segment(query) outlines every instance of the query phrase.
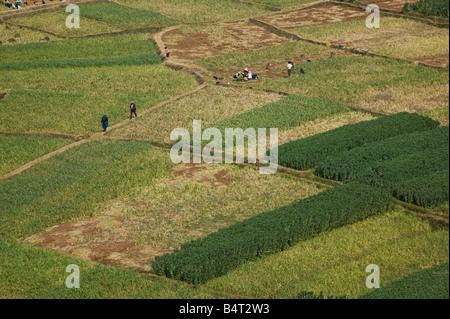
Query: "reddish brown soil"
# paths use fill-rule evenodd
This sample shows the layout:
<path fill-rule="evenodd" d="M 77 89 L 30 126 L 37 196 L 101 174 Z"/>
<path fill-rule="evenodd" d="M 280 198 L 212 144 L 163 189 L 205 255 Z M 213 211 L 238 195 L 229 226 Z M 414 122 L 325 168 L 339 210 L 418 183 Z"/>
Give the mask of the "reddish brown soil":
<path fill-rule="evenodd" d="M 368 15 L 365 11 L 350 8 L 331 4 L 324 4 L 324 5 L 302 10 L 293 11 L 288 13 L 283 13 L 260 19 L 262 21 L 284 29 L 289 29 L 315 25 L 329 24 L 332 23 L 366 19 Z"/>

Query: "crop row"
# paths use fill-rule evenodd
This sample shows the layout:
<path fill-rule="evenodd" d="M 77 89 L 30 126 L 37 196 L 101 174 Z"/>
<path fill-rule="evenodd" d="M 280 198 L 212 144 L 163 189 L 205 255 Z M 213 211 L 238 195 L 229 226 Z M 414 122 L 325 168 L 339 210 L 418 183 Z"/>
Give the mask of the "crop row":
<path fill-rule="evenodd" d="M 7 70 L 25 70 L 39 68 L 52 68 L 89 67 L 112 66 L 139 65 L 159 64 L 161 61 L 159 55 L 152 53 L 146 54 L 133 56 L 92 58 L 74 59 L 58 59 L 40 60 L 25 62 L 12 62 L 0 63 L 0 70 L 6 71 Z"/>
<path fill-rule="evenodd" d="M 394 115 L 382 117 L 370 121 L 366 121 L 351 125 L 346 125 L 342 127 L 306 138 L 284 144 L 279 147 L 279 164 L 285 166 L 301 170 L 313 168 L 327 157 L 337 155 L 355 148 L 359 146 L 402 134 L 411 132 L 429 130 L 438 127 L 438 122 L 414 113 L 401 112 Z"/>
<path fill-rule="evenodd" d="M 403 12 L 411 12 L 418 13 L 426 15 L 435 16 L 441 16 L 447 18 L 449 17 L 449 4 L 448 0 L 420 0 L 415 3 L 405 3 L 403 10 Z"/>
<path fill-rule="evenodd" d="M 393 195 L 397 198 L 407 202 L 413 203 L 425 207 L 435 207 L 443 203 L 448 202 L 449 198 L 449 171 L 447 168 L 446 170 L 438 171 L 404 181 L 396 185 Z M 447 166 L 448 168 L 448 161 Z"/>
<path fill-rule="evenodd" d="M 383 190 L 356 183 L 342 185 L 297 202 L 291 205 L 262 213 L 251 218 L 222 229 L 204 238 L 186 243 L 173 253 L 157 257 L 152 266 L 153 271 L 157 274 L 197 284 L 225 274 L 247 260 L 254 260 L 264 255 L 281 251 L 301 240 L 312 237 L 320 233 L 358 221 L 383 211 L 390 205 L 390 194 Z"/>
<path fill-rule="evenodd" d="M 314 98 L 309 98 L 304 96 L 294 95 L 290 95 L 277 101 L 221 121 L 214 123 L 212 126 L 224 132 L 225 128 L 255 128 L 256 131 L 259 128 L 273 128 L 284 129 L 298 126 L 309 121 L 324 117 L 351 111 L 350 107 L 344 104 L 326 99 Z"/>
<path fill-rule="evenodd" d="M 443 150 L 449 146 L 449 127 L 441 127 L 432 130 L 415 132 L 396 136 L 359 147 L 332 157 L 328 157 L 317 166 L 315 173 L 319 176 L 331 179 L 345 181 L 357 179 L 357 175 L 362 171 L 368 167 L 373 167 L 383 161 L 390 161 L 404 156 L 410 154 L 435 150 Z"/>

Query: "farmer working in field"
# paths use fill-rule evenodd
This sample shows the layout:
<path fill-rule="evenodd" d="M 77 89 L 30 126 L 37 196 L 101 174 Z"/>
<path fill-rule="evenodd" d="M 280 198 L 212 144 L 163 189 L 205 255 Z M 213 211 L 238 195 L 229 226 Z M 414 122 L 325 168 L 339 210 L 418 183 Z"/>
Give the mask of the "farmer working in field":
<path fill-rule="evenodd" d="M 132 118 L 134 112 L 135 117 L 137 117 L 136 110 L 136 106 L 133 100 L 130 105 L 130 121 Z"/>
<path fill-rule="evenodd" d="M 106 113 L 103 113 L 103 118 L 102 116 L 101 122 L 103 130 L 104 133 L 109 125 L 108 121 L 108 117 L 107 117 Z"/>
<path fill-rule="evenodd" d="M 288 64 L 287 69 L 289 78 L 291 75 L 291 73 L 294 66 L 293 62 L 289 61 Z"/>

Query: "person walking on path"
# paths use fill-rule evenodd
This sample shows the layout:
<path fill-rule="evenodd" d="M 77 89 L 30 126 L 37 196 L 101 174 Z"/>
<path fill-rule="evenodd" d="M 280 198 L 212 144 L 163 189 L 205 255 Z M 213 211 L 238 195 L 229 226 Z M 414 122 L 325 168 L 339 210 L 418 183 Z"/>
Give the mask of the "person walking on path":
<path fill-rule="evenodd" d="M 166 53 L 166 57 L 169 58 L 170 56 L 170 50 L 166 45 L 165 49 Z"/>
<path fill-rule="evenodd" d="M 134 112 L 135 117 L 137 118 L 136 110 L 136 106 L 133 100 L 130 105 L 130 121 L 132 118 Z"/>
<path fill-rule="evenodd" d="M 107 113 L 103 113 L 103 118 L 102 116 L 101 122 L 103 130 L 104 133 L 109 125 L 108 118 L 106 114 Z"/>
<path fill-rule="evenodd" d="M 294 66 L 293 62 L 289 61 L 288 64 L 287 68 L 288 72 L 288 75 L 290 78 L 292 70 Z"/>

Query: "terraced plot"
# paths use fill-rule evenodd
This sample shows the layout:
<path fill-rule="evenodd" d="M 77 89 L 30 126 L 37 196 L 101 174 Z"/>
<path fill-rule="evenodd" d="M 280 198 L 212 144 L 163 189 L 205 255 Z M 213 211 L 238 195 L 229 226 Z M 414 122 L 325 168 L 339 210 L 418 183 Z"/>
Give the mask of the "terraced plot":
<path fill-rule="evenodd" d="M 152 1 L 140 0 L 118 0 L 118 3 L 131 7 L 158 12 L 168 17 L 178 20 L 183 23 L 204 22 L 232 21 L 253 16 L 260 16 L 271 12 L 270 10 L 259 6 L 255 6 L 230 0 L 219 0 L 212 2 L 208 0 L 156 0 Z"/>
<path fill-rule="evenodd" d="M 28 26 L 42 31 L 46 31 L 64 36 L 83 36 L 87 35 L 98 34 L 121 31 L 124 28 L 105 23 L 105 22 L 88 19 L 84 19 L 80 20 L 80 28 L 74 28 L 70 29 L 66 27 L 66 20 L 69 14 L 61 12 L 46 12 L 22 17 L 14 17 L 7 20 L 14 24 Z"/>
<path fill-rule="evenodd" d="M 283 29 L 290 29 L 314 25 L 331 24 L 340 22 L 358 20 L 365 25 L 365 20 L 368 15 L 365 11 L 350 8 L 337 5 L 325 4 L 324 5 L 305 9 L 272 15 L 258 19 L 260 20 Z"/>
<path fill-rule="evenodd" d="M 51 40 L 59 40 L 55 36 L 42 32 L 23 28 L 11 25 L 0 24 L 0 44 L 2 49 L 0 52 L 3 52 L 4 49 L 6 49 L 5 46 L 9 46 L 17 44 L 21 44 L 39 42 L 47 42 Z"/>
<path fill-rule="evenodd" d="M 294 42 L 273 47 L 271 51 L 264 49 L 205 59 L 197 63 L 215 73 L 230 74 L 232 69 L 224 71 L 227 67 L 235 67 L 234 72 L 248 65 L 254 74 L 262 74 L 260 79 L 242 84 L 250 85 L 254 88 L 267 89 L 312 97 L 326 98 L 370 110 L 390 114 L 402 111 L 415 112 L 431 111 L 448 107 L 448 73 L 430 68 L 382 58 L 347 54 L 339 55 L 332 50 L 325 47 L 311 45 L 316 51 L 307 51 L 308 55 L 301 48 L 309 48 L 310 44 L 305 45 Z M 287 77 L 286 67 L 287 63 L 271 63 L 282 59 L 281 55 L 275 56 L 279 50 L 285 53 L 285 61 L 294 56 L 295 67 L 291 78 Z M 292 45 L 293 50 L 289 51 L 283 50 Z M 305 74 L 300 74 L 300 67 L 304 70 Z M 309 58 L 311 62 L 305 62 Z"/>
<path fill-rule="evenodd" d="M 448 65 L 449 57 L 449 46 L 448 42 L 449 34 L 449 30 L 445 28 L 440 28 L 412 20 L 406 19 L 385 17 L 383 18 L 379 29 L 368 29 L 363 22 L 358 21 L 344 22 L 330 25 L 326 25 L 298 28 L 291 31 L 305 38 L 328 42 L 334 44 L 363 49 L 367 49 L 371 52 L 404 59 L 415 60 L 438 66 L 444 66 Z"/>
<path fill-rule="evenodd" d="M 26 62 L 39 60 L 62 59 L 90 58 L 124 56 L 133 55 L 139 55 L 151 53 L 156 53 L 155 45 L 149 40 L 153 34 L 147 32 L 136 33 L 115 35 L 99 37 L 93 37 L 41 43 L 30 43 L 26 45 L 18 45 L 3 47 L 0 51 L 0 59 L 1 63 L 16 61 L 26 61 Z"/>

